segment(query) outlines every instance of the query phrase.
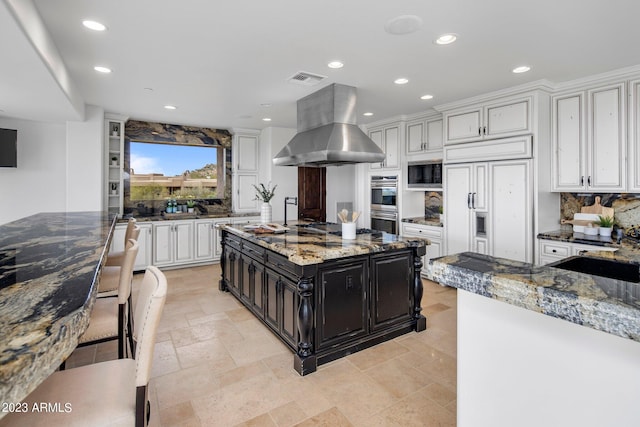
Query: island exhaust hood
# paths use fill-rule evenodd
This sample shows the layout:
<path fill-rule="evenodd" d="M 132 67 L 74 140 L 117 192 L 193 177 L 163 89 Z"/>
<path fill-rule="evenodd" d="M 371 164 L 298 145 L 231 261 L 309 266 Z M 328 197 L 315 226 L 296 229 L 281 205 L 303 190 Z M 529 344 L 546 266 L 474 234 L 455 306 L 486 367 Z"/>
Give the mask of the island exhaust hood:
<path fill-rule="evenodd" d="M 382 162 L 385 158 L 385 154 L 356 124 L 356 88 L 339 84 L 332 84 L 299 100 L 297 104 L 297 133 L 293 138 L 273 159 L 274 165 L 287 166 L 323 167 L 359 163 L 375 163 Z"/>

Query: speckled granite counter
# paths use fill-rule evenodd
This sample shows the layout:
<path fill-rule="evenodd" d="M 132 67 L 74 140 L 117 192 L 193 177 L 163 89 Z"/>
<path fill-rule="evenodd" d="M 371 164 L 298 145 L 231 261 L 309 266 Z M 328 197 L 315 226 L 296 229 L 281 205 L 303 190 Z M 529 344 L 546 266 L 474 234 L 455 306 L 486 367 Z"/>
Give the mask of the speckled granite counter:
<path fill-rule="evenodd" d="M 114 219 L 101 212 L 79 212 L 75 213 L 42 213 L 0 226 L 0 329 L 2 333 L 0 340 L 0 401 L 4 403 L 17 403 L 55 370 L 75 349 L 78 338 L 86 329 L 97 290 L 97 281 L 115 225 Z"/>
<path fill-rule="evenodd" d="M 338 235 L 316 231 L 305 227 L 305 223 L 291 224 L 287 233 L 277 234 L 257 234 L 240 226 L 224 224 L 217 225 L 221 228 L 286 257 L 290 261 L 299 265 L 307 265 L 321 263 L 325 261 L 354 256 L 388 251 L 394 249 L 400 249 L 412 247 L 422 247 L 430 243 L 427 239 L 409 238 L 383 232 L 377 232 L 361 234 L 357 234 L 355 240 L 346 240 Z"/>
<path fill-rule="evenodd" d="M 418 224 L 421 225 L 443 227 L 443 223 L 437 218 L 427 217 L 413 217 L 411 218 L 402 218 L 401 222 Z"/>
<path fill-rule="evenodd" d="M 467 252 L 433 259 L 429 268 L 429 278 L 437 282 L 520 307 L 636 341 L 640 341 L 640 285 L 546 266 L 537 266 L 521 262 Z"/>
<path fill-rule="evenodd" d="M 610 259 L 618 261 L 636 264 L 640 264 L 640 243 L 634 241 L 627 238 L 622 239 L 621 243 L 617 243 L 609 237 L 595 236 L 589 236 L 582 233 L 575 233 L 570 230 L 557 230 L 549 232 L 539 233 L 537 237 L 541 239 L 591 245 L 594 248 L 584 254 L 590 257 L 596 257 Z M 599 247 L 615 248 L 617 251 L 610 251 L 598 250 Z"/>
<path fill-rule="evenodd" d="M 182 220 L 197 219 L 220 218 L 232 218 L 255 217 L 260 217 L 260 212 L 250 213 L 239 213 L 225 212 L 223 213 L 213 213 L 205 214 L 187 213 L 165 214 L 146 216 L 134 216 L 138 222 L 164 221 L 169 220 Z M 125 215 L 119 222 L 126 222 L 129 216 Z"/>

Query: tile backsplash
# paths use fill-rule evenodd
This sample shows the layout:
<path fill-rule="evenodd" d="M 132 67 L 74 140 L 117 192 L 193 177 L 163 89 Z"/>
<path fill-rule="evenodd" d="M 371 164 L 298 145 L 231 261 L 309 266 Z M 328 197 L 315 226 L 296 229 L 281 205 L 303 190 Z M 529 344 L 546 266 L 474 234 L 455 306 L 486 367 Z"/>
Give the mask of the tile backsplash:
<path fill-rule="evenodd" d="M 609 207 L 613 207 L 615 212 L 614 216 L 618 227 L 625 229 L 640 225 L 640 194 L 623 193 L 601 194 L 565 193 L 561 193 L 561 218 L 569 220 L 573 219 L 574 214 L 581 211 L 581 207 L 595 204 L 595 196 L 601 196 L 601 205 Z"/>
<path fill-rule="evenodd" d="M 440 212 L 439 211 L 443 204 L 443 192 L 430 192 L 426 191 L 424 198 L 424 204 L 425 208 L 424 210 L 426 218 L 437 218 Z"/>

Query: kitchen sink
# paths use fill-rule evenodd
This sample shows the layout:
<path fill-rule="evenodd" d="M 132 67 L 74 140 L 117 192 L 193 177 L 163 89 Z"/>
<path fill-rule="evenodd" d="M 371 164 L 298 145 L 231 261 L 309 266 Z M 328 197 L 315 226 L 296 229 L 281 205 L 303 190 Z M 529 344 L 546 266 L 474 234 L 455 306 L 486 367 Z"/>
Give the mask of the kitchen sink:
<path fill-rule="evenodd" d="M 619 280 L 636 283 L 640 283 L 640 265 L 628 263 L 618 261 L 580 256 L 574 256 L 546 265 L 548 266 L 583 273 Z"/>

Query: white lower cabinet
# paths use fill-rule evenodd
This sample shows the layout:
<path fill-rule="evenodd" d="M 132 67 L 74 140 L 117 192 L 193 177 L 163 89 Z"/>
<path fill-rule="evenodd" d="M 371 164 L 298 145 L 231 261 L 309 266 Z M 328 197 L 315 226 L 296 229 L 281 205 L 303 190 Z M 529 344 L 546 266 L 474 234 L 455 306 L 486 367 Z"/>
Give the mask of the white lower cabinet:
<path fill-rule="evenodd" d="M 554 240 L 538 239 L 539 243 L 538 258 L 538 265 L 545 265 L 572 256 L 579 255 L 583 251 L 615 251 L 616 248 L 605 247 L 601 246 L 556 241 Z"/>
<path fill-rule="evenodd" d="M 158 266 L 165 266 L 188 263 L 194 261 L 194 220 L 180 220 L 178 221 L 161 221 L 153 223 L 153 240 L 154 244 L 153 259 L 153 265 Z"/>
<path fill-rule="evenodd" d="M 442 256 L 444 254 L 443 245 L 443 227 L 432 226 L 410 223 L 402 223 L 402 236 L 426 238 L 432 243 L 426 246 L 426 253 L 423 257 L 423 266 L 421 272 L 423 276 L 427 276 L 427 267 L 430 259 Z"/>

